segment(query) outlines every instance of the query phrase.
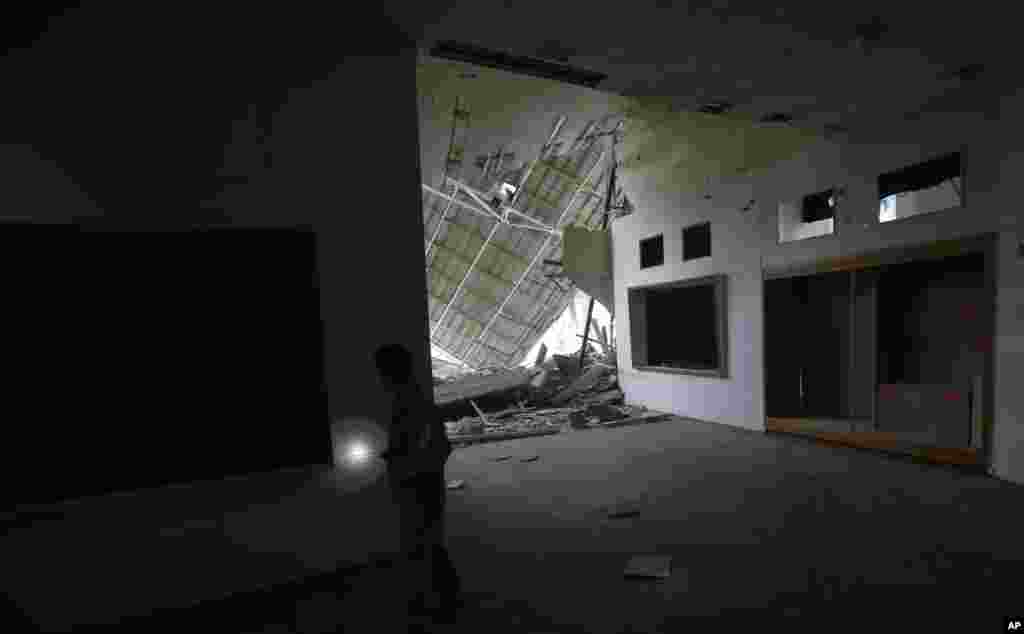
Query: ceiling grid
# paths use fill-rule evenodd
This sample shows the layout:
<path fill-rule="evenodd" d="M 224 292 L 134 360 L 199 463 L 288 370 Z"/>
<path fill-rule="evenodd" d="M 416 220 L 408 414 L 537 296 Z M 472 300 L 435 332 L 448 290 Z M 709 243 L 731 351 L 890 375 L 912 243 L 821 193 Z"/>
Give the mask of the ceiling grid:
<path fill-rule="evenodd" d="M 573 151 L 554 156 L 550 139 L 523 183 L 514 179 L 521 178 L 525 170 L 512 170 L 476 178 L 472 184 L 449 179 L 438 189 L 424 187 L 424 220 L 432 342 L 472 367 L 506 366 L 518 363 L 540 335 L 564 310 L 573 294 L 548 278 L 538 260 L 561 258 L 561 240 L 536 223 L 558 230 L 567 225 L 588 223 L 598 215 L 600 198 L 595 193 L 604 176 L 606 145 L 595 124 L 590 126 L 586 138 L 577 138 Z M 509 180 L 523 188 L 510 208 L 507 200 L 493 207 L 483 208 L 495 186 Z"/>

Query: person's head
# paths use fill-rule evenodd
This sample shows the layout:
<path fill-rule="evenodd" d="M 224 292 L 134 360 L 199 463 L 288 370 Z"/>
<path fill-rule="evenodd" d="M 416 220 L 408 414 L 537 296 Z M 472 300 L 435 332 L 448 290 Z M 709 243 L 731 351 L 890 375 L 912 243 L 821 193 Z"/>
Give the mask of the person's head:
<path fill-rule="evenodd" d="M 387 387 L 395 387 L 410 384 L 412 380 L 412 356 L 408 349 L 399 344 L 387 344 L 378 348 L 374 356 L 376 366 L 380 377 Z"/>

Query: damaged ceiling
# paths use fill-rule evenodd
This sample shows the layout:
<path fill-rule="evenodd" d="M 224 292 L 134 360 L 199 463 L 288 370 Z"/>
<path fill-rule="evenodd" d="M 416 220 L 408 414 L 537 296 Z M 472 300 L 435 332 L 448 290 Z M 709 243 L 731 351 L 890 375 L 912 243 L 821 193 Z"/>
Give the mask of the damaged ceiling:
<path fill-rule="evenodd" d="M 571 302 L 575 286 L 595 295 L 612 311 L 610 237 L 586 239 L 577 229 L 593 231 L 601 229 L 614 153 L 619 179 L 611 217 L 629 212 L 621 188 L 670 184 L 697 189 L 732 172 L 761 168 L 788 156 L 814 135 L 795 127 L 756 123 L 722 116 L 674 111 L 659 99 L 623 97 L 568 84 L 424 56 L 418 65 L 424 233 L 431 343 L 437 349 L 473 368 L 516 366 Z M 501 183 L 509 183 L 522 190 L 491 205 Z M 568 235 L 577 245 L 565 266 L 548 266 L 564 259 Z M 605 256 L 593 257 L 601 245 Z"/>
<path fill-rule="evenodd" d="M 838 6 L 806 3 L 707 2 L 663 3 L 618 12 L 605 21 L 575 2 L 544 6 L 544 20 L 522 6 L 513 12 L 479 1 L 454 7 L 423 24 L 418 80 L 421 129 L 421 169 L 424 188 L 423 207 L 432 344 L 473 367 L 515 365 L 562 312 L 572 296 L 568 285 L 552 278 L 543 260 L 561 260 L 561 238 L 504 224 L 487 215 L 486 203 L 459 192 L 456 205 L 439 194 L 454 192 L 451 177 L 485 199 L 497 182 L 517 182 L 540 154 L 558 116 L 565 115 L 559 163 L 539 162 L 514 209 L 544 224 L 599 226 L 609 163 L 597 169 L 575 200 L 570 193 L 594 164 L 596 148 L 609 149 L 608 138 L 594 139 L 566 155 L 565 150 L 589 122 L 625 122 L 616 152 L 617 182 L 627 196 L 642 201 L 644 191 L 669 187 L 704 195 L 715 182 L 742 180 L 826 137 L 854 143 L 893 137 L 926 116 L 982 110 L 1008 87 L 1014 68 L 1003 36 L 978 44 L 971 35 L 1006 33 L 1010 20 L 988 11 L 921 10 L 874 3 Z M 452 114 L 459 97 L 470 115 L 464 129 L 455 134 Z M 507 72 L 518 60 L 537 60 L 533 71 Z M 490 62 L 466 63 L 474 50 L 494 53 Z M 484 175 L 487 156 L 501 156 L 502 168 Z M 568 72 L 557 82 L 550 61 Z M 457 163 L 447 162 L 452 145 L 460 149 Z M 501 14 L 501 28 L 480 29 Z M 462 52 L 441 60 L 439 50 Z"/>
<path fill-rule="evenodd" d="M 573 299 L 573 285 L 555 275 L 545 260 L 558 261 L 562 258 L 561 229 L 572 226 L 599 228 L 604 214 L 606 183 L 612 163 L 612 108 L 608 95 L 555 82 L 426 58 L 420 63 L 421 143 L 423 182 L 423 213 L 431 342 L 435 347 L 475 368 L 516 366 Z M 519 188 L 497 205 L 491 205 L 496 186 L 508 182 Z M 524 117 L 531 104 L 541 109 Z"/>

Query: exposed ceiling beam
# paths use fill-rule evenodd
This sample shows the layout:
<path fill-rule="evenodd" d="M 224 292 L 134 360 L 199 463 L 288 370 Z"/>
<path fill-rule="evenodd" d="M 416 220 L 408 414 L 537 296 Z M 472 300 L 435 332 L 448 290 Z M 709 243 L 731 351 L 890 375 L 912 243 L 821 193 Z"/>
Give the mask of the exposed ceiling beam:
<path fill-rule="evenodd" d="M 538 261 L 546 254 L 552 239 L 549 235 L 536 253 L 530 264 L 505 298 L 482 332 L 476 339 L 479 342 L 483 341 L 494 321 L 514 295 L 520 286 L 530 273 Z M 605 151 L 603 147 L 596 161 L 587 172 L 586 176 L 577 186 L 573 194 L 569 199 L 554 225 L 558 227 L 572 208 L 581 190 L 592 178 L 596 170 L 603 162 Z M 472 346 L 466 356 L 467 360 L 472 358 Z"/>

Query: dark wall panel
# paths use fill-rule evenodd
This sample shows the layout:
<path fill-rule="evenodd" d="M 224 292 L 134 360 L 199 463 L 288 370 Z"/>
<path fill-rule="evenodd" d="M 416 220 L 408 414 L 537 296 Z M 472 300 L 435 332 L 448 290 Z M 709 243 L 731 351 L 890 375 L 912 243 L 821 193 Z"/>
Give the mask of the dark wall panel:
<path fill-rule="evenodd" d="M 9 459 L 4 461 L 4 507 L 267 470 L 330 461 L 330 442 L 322 385 L 322 341 L 312 233 L 286 230 L 221 230 L 145 233 L 39 225 L 0 225 L 0 255 L 6 273 L 2 287 L 3 364 L 0 373 L 0 420 Z"/>

